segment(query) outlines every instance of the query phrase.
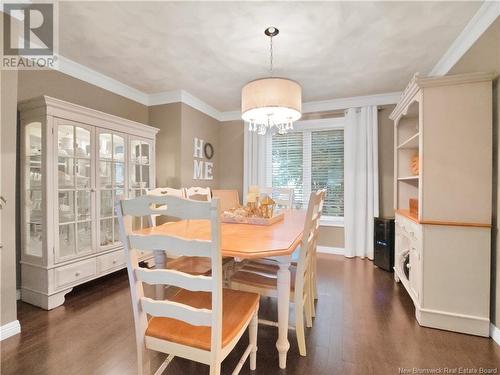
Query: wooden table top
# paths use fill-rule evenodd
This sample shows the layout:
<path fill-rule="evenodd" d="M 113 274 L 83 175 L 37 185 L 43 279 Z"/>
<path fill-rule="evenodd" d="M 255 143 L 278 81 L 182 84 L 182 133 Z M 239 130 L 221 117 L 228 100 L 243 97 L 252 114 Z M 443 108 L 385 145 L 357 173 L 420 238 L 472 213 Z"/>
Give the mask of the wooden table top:
<path fill-rule="evenodd" d="M 230 223 L 221 223 L 221 247 L 222 255 L 246 259 L 288 255 L 292 254 L 300 243 L 304 226 L 306 212 L 302 210 L 290 210 L 285 212 L 284 220 L 268 226 Z M 206 220 L 185 220 L 176 222 L 172 222 L 134 232 L 139 234 L 170 235 L 191 239 L 210 239 L 210 223 Z"/>

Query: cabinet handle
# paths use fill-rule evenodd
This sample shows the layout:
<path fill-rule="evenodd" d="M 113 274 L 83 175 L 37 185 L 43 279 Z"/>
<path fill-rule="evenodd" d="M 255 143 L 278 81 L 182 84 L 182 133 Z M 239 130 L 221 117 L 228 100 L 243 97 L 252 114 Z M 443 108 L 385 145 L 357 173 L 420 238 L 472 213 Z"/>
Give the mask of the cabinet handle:
<path fill-rule="evenodd" d="M 92 188 L 91 190 L 90 188 L 90 192 L 94 193 L 96 190 Z"/>

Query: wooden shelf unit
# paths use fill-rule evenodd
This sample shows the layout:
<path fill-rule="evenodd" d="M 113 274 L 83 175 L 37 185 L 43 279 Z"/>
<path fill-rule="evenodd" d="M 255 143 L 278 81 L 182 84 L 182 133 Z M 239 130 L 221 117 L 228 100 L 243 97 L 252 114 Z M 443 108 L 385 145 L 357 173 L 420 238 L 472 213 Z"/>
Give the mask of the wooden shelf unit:
<path fill-rule="evenodd" d="M 492 74 L 475 73 L 471 74 L 429 78 L 415 75 L 403 93 L 401 99 L 390 117 L 395 122 L 394 153 L 394 206 L 396 211 L 395 270 L 395 280 L 402 283 L 414 302 L 416 318 L 420 325 L 430 327 L 484 336 L 489 336 L 490 263 L 492 164 Z M 412 176 L 410 164 L 414 154 L 419 156 L 419 176 Z M 418 215 L 409 214 L 409 198 L 418 199 Z M 404 273 L 404 257 L 409 257 L 409 278 Z"/>

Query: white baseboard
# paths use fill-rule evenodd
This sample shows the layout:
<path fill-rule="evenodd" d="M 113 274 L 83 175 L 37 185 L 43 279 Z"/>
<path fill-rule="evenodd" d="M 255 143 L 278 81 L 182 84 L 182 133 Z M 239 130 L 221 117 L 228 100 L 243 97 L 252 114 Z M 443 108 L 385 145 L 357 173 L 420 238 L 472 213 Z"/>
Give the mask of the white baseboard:
<path fill-rule="evenodd" d="M 493 340 L 499 345 L 500 345 L 500 328 L 499 328 L 492 324 L 494 323 L 490 323 L 490 335 Z"/>
<path fill-rule="evenodd" d="M 22 290 L 18 289 L 16 291 L 16 300 L 20 300 L 21 298 L 21 291 Z"/>
<path fill-rule="evenodd" d="M 317 246 L 317 251 L 320 253 L 330 254 L 339 255 L 344 255 L 345 253 L 344 248 L 335 247 L 323 246 Z"/>
<path fill-rule="evenodd" d="M 20 333 L 21 332 L 21 328 L 20 324 L 18 320 L 13 321 L 2 326 L 0 326 L 0 341 L 1 341 L 15 335 Z"/>

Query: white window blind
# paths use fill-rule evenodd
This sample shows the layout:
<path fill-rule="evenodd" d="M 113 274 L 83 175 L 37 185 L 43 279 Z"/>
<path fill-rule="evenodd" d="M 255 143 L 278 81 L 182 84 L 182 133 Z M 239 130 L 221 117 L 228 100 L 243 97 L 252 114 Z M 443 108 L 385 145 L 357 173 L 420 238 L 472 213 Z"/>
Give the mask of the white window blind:
<path fill-rule="evenodd" d="M 280 187 L 293 188 L 295 201 L 298 206 L 302 206 L 304 193 L 303 184 L 303 138 L 301 133 L 288 133 L 284 135 L 276 135 L 272 136 L 272 142 L 270 151 L 271 153 L 271 164 L 270 162 L 271 172 L 270 174 L 271 180 L 270 186 L 275 187 Z"/>
<path fill-rule="evenodd" d="M 283 135 L 276 134 L 268 137 L 266 149 L 266 185 L 274 187 L 286 187 L 294 189 L 295 197 L 295 204 L 297 208 L 305 207 L 311 191 L 326 188 L 327 192 L 323 215 L 329 217 L 343 217 L 344 213 L 344 145 L 343 128 L 338 126 L 333 129 L 307 129 L 299 130 Z"/>
<path fill-rule="evenodd" d="M 323 213 L 325 216 L 344 217 L 344 153 L 343 130 L 335 129 L 337 130 L 313 131 L 311 135 L 311 191 L 326 188 L 327 192 Z"/>

